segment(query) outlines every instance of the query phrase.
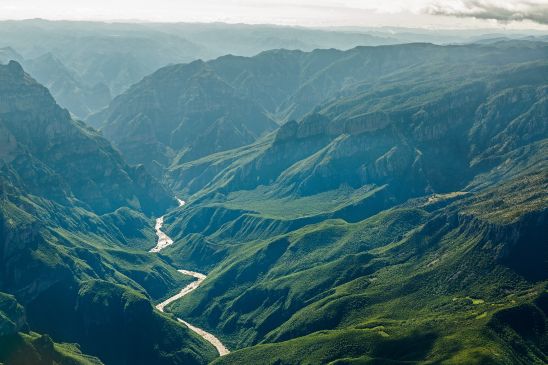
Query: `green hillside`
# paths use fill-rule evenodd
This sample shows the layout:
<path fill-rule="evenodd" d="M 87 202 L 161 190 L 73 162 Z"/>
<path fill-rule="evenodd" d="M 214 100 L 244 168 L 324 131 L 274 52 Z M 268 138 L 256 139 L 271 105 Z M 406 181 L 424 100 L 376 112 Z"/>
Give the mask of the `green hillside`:
<path fill-rule="evenodd" d="M 187 205 L 172 211 L 166 218 L 168 232 L 176 242 L 161 254 L 190 269 L 210 272 L 202 288 L 171 305 L 170 310 L 220 337 L 234 352 L 214 363 L 302 364 L 331 363 L 545 363 L 546 358 L 546 214 L 548 178 L 546 104 L 546 47 L 542 44 L 522 44 L 529 51 L 516 55 L 513 44 L 503 43 L 486 48 L 470 49 L 458 61 L 445 59 L 445 48 L 433 64 L 415 65 L 382 75 L 378 79 L 360 81 L 331 100 L 321 103 L 299 121 L 289 122 L 253 144 L 187 162 L 179 160 L 170 167 L 166 181 L 187 196 Z"/>
<path fill-rule="evenodd" d="M 0 207 L 0 291 L 12 294 L 23 307 L 11 304 L 2 316 L 0 344 L 0 362 L 8 364 L 89 364 L 101 361 L 107 364 L 144 364 L 205 363 L 216 356 L 213 347 L 174 320 L 156 312 L 151 303 L 176 292 L 192 279 L 179 273 L 167 262 L 141 249 L 154 246 L 153 216 L 177 204 L 167 190 L 140 167 L 130 167 L 103 137 L 93 130 L 71 119 L 68 113 L 57 105 L 46 88 L 38 84 L 15 62 L 0 67 Z"/>
<path fill-rule="evenodd" d="M 542 363 L 546 360 L 546 246 L 542 241 L 546 233 L 546 209 L 548 176 L 546 172 L 521 177 L 481 193 L 464 195 L 439 195 L 410 202 L 357 223 L 329 220 L 260 242 L 241 245 L 211 273 L 203 288 L 187 299 L 174 303 L 172 310 L 214 331 L 236 349 L 257 344 L 221 359 L 217 363 L 240 363 L 245 360 L 255 363 L 327 363 L 335 360 L 362 363 L 372 362 L 425 361 L 452 363 Z M 502 197 L 501 202 L 493 202 L 493 196 Z"/>
<path fill-rule="evenodd" d="M 75 119 L 15 61 L 0 68 L 0 363 L 11 364 L 398 364 L 544 364 L 548 362 L 548 192 L 548 45 L 536 38 L 511 40 L 497 38 L 468 44 L 440 46 L 426 43 L 305 51 L 271 50 L 249 57 L 229 55 L 212 60 L 165 66 L 141 80 L 88 120 L 97 130 Z M 164 231 L 174 242 L 155 254 L 149 252 Z M 47 62 L 59 80 L 69 77 L 52 57 Z M 232 352 L 219 358 L 212 335 Z M 169 298 L 165 313 L 153 307 Z M 185 28 L 176 24 L 163 28 L 166 32 Z"/>

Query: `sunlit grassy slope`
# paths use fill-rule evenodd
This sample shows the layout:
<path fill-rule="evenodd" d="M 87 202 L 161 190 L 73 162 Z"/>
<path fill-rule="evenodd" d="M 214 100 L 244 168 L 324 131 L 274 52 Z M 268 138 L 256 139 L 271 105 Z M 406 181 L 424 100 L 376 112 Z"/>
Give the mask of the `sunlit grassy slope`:
<path fill-rule="evenodd" d="M 307 227 L 270 241 L 241 248 L 233 259 L 212 272 L 202 291 L 172 307 L 186 316 L 193 316 L 205 326 L 212 324 L 228 343 L 236 347 L 259 344 L 236 352 L 215 362 L 225 364 L 247 361 L 260 364 L 369 363 L 431 362 L 456 363 L 542 363 L 546 361 L 546 314 L 548 299 L 546 292 L 546 245 L 542 241 L 546 231 L 547 174 L 543 173 L 521 178 L 479 195 L 466 196 L 436 209 L 425 199 L 408 206 L 383 212 L 355 225 L 333 220 Z M 491 202 L 493 193 L 502 199 L 495 209 Z"/>

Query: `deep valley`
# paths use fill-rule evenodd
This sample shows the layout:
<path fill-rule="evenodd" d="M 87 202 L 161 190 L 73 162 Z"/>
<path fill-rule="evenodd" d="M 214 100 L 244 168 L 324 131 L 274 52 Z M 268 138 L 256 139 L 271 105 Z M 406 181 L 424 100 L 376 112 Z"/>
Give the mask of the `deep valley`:
<path fill-rule="evenodd" d="M 224 37 L 213 38 L 205 25 L 189 27 L 187 40 L 179 35 L 184 25 L 101 25 L 49 24 L 37 20 L 22 22 L 18 32 L 0 23 L 0 32 L 14 43 L 0 53 L 0 137 L 0 365 L 267 364 L 547 364 L 548 358 L 548 44 L 545 37 L 497 38 L 448 43 L 402 42 L 402 38 L 322 30 L 318 32 L 259 27 L 253 37 L 237 26 L 225 26 Z M 64 38 L 58 29 L 74 29 L 76 39 L 87 39 L 88 48 Z M 31 35 L 38 26 L 50 37 Z M 123 41 L 107 39 L 113 29 Z M 295 39 L 306 45 L 287 50 Z"/>

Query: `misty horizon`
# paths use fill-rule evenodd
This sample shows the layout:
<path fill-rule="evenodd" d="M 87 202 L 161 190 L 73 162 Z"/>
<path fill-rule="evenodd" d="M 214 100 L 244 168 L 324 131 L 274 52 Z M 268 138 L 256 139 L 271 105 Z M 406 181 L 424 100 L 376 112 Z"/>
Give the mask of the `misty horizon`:
<path fill-rule="evenodd" d="M 56 0 L 45 3 L 32 0 L 5 0 L 0 2 L 0 20 L 25 20 L 38 18 L 50 20 L 121 22 L 186 23 L 214 23 L 316 27 L 362 27 L 366 28 L 393 27 L 431 29 L 453 29 L 544 30 L 548 30 L 548 2 L 544 0 L 459 0 L 455 1 L 441 0 L 420 0 L 406 1 L 396 0 L 381 2 L 372 0 L 360 1 L 348 0 L 344 1 L 326 0 L 312 2 L 307 0 L 295 2 L 286 1 L 274 2 L 266 0 L 221 2 L 216 0 L 208 0 L 198 3 L 183 1 L 175 3 L 168 0 L 143 3 L 136 5 L 126 0 L 110 1 L 101 0 L 96 2 Z"/>

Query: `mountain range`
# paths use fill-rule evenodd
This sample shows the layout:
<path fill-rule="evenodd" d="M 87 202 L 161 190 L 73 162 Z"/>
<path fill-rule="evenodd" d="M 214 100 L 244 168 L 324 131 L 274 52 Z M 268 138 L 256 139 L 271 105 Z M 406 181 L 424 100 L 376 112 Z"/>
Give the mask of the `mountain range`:
<path fill-rule="evenodd" d="M 503 42 L 497 45 L 444 47 L 423 44 L 374 48 L 381 56 L 369 56 L 370 48 L 347 51 L 341 69 L 359 75 L 349 59 L 355 51 L 359 66 L 364 58 L 411 60 L 383 73 L 377 70 L 333 92 L 296 121 L 291 120 L 253 144 L 189 161 L 174 160 L 163 179 L 175 190 L 188 196 L 187 205 L 166 216 L 167 232 L 177 242 L 166 249 L 164 255 L 194 270 L 211 270 L 201 289 L 173 304 L 172 311 L 214 333 L 236 351 L 214 363 L 391 363 L 428 361 L 450 363 L 541 363 L 546 361 L 546 244 L 547 124 L 546 111 L 547 49 L 544 43 Z M 407 52 L 432 53 L 414 62 Z"/>
<path fill-rule="evenodd" d="M 502 42 L 498 45 L 438 46 L 427 44 L 410 44 L 398 46 L 360 47 L 348 51 L 318 50 L 310 52 L 277 50 L 265 52 L 253 57 L 226 56 L 205 63 L 200 61 L 160 69 L 114 100 L 109 107 L 88 119 L 88 123 L 100 129 L 132 163 L 142 162 L 158 178 L 167 169 L 173 171 L 181 164 L 214 153 L 245 145 L 273 130 L 277 126 L 273 122 L 284 125 L 279 134 L 288 133 L 295 122 L 318 108 L 325 108 L 332 104 L 330 114 L 344 121 L 330 123 L 332 131 L 324 133 L 328 139 L 344 132 L 344 128 L 365 128 L 360 123 L 376 124 L 375 118 L 388 120 L 385 109 L 393 107 L 383 93 L 388 93 L 392 99 L 422 97 L 414 108 L 414 114 L 422 104 L 436 101 L 443 103 L 443 93 L 459 92 L 457 85 L 480 94 L 480 73 L 487 79 L 501 66 L 545 60 L 546 48 L 544 43 L 526 42 L 517 43 Z M 318 130 L 313 132 L 303 131 L 298 134 L 314 133 L 321 134 L 322 122 L 305 123 Z M 436 74 L 430 84 L 425 79 L 431 71 Z M 360 104 L 362 110 L 350 105 L 340 105 L 344 102 Z M 420 87 L 415 86 L 418 81 L 423 82 Z M 426 96 L 418 95 L 424 92 L 430 93 Z M 343 123 L 356 125 L 343 127 Z M 360 103 L 359 97 L 368 101 Z M 350 108 L 345 114 L 339 112 Z M 383 108 L 383 113 L 374 112 Z M 444 74 L 450 68 L 452 73 Z"/>
<path fill-rule="evenodd" d="M 106 107 L 112 99 L 159 68 L 169 64 L 185 63 L 200 59 L 209 60 L 225 55 L 250 56 L 272 49 L 286 49 L 308 51 L 333 48 L 345 50 L 360 46 L 371 46 L 417 42 L 429 42 L 439 44 L 458 44 L 474 42 L 485 44 L 507 39 L 538 40 L 547 40 L 542 32 L 532 33 L 508 30 L 496 33 L 486 30 L 437 31 L 431 32 L 420 29 L 392 28 L 314 28 L 214 23 L 181 23 L 50 21 L 42 19 L 30 19 L 21 21 L 0 20 L 0 48 L 10 48 L 15 54 L 8 55 L 0 50 L 0 63 L 14 60 L 22 64 L 27 72 L 37 80 L 48 87 L 58 103 L 69 110 L 77 118 L 83 120 Z"/>
<path fill-rule="evenodd" d="M 22 21 L 0 21 L 0 47 L 9 48 L 16 54 L 0 53 L 0 61 L 14 60 L 23 64 L 27 72 L 50 89 L 59 104 L 68 109 L 78 118 L 83 119 L 107 106 L 113 97 L 125 91 L 132 85 L 157 69 L 168 64 L 186 62 L 198 59 L 209 59 L 230 53 L 249 56 L 271 48 L 305 49 L 337 47 L 350 48 L 360 44 L 375 44 L 394 43 L 396 39 L 352 32 L 314 30 L 286 27 L 256 26 L 252 32 L 245 26 L 222 24 L 211 25 L 191 24 L 157 24 L 50 21 L 35 19 Z"/>
<path fill-rule="evenodd" d="M 548 43 L 538 39 L 495 39 L 460 45 L 418 43 L 358 47 L 347 50 L 269 50 L 250 57 L 229 55 L 206 61 L 199 60 L 162 67 L 131 86 L 83 122 L 58 105 L 51 93 L 28 73 L 25 61 L 0 66 L 0 364 L 375 364 L 432 363 L 453 364 L 542 364 L 548 361 L 547 227 L 548 207 Z M 207 274 L 197 289 L 166 306 L 166 314 L 153 308 L 194 280 L 177 269 Z M 217 337 L 232 352 L 219 358 L 212 344 L 175 319 L 181 318 Z M 155 218 L 173 242 L 157 253 L 147 252 L 156 246 Z M 53 54 L 42 61 L 59 70 Z M 15 47 L 0 53 L 16 57 Z M 174 23 L 164 29 L 184 29 Z"/>

